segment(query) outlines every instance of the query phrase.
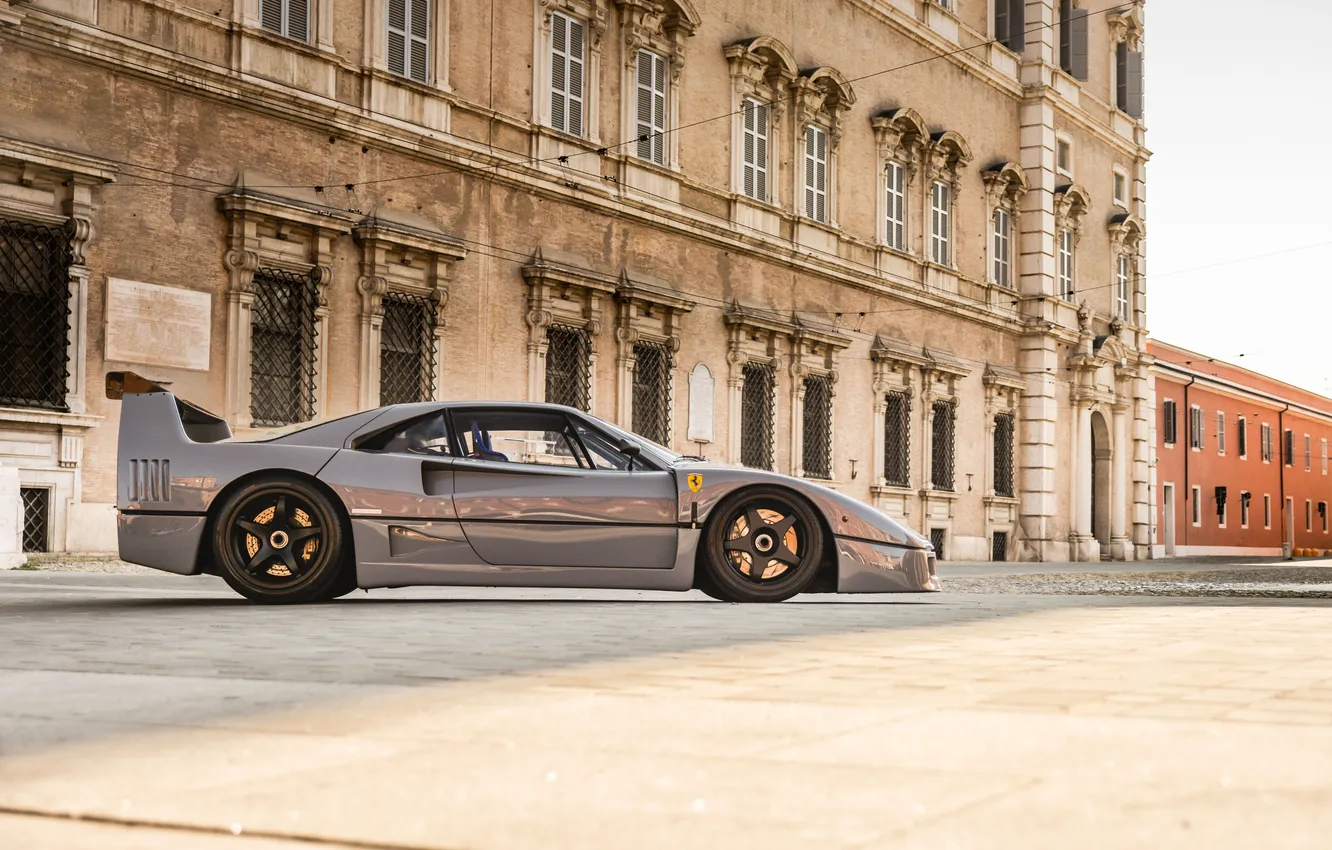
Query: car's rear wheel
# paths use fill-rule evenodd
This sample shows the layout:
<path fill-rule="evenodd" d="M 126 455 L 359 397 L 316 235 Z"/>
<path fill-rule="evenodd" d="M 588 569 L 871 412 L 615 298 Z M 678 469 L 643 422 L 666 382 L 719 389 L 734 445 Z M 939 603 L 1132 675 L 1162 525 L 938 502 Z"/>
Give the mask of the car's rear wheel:
<path fill-rule="evenodd" d="M 725 501 L 714 509 L 705 533 L 705 551 L 699 585 L 708 594 L 725 602 L 780 602 L 806 590 L 817 575 L 823 551 L 823 531 L 818 519 L 806 502 L 781 488 L 765 487 L 745 491 Z"/>
<path fill-rule="evenodd" d="M 340 513 L 328 498 L 310 484 L 297 480 L 270 478 L 250 482 L 233 493 L 221 508 L 213 527 L 214 554 L 225 581 L 240 594 L 256 602 L 282 604 L 324 601 L 343 594 L 348 578 L 344 562 L 344 527 Z"/>

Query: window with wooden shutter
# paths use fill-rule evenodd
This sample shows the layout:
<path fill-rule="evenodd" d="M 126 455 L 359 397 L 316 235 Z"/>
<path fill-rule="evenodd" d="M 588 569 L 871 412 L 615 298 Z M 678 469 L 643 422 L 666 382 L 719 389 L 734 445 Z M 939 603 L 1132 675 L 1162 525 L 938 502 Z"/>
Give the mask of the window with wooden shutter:
<path fill-rule="evenodd" d="M 260 24 L 263 29 L 308 44 L 310 25 L 309 19 L 310 9 L 308 0 L 260 0 Z"/>
<path fill-rule="evenodd" d="M 1243 417 L 1239 417 L 1237 425 L 1237 449 L 1239 456 L 1243 459 L 1247 459 L 1247 420 Z"/>
<path fill-rule="evenodd" d="M 584 135 L 584 116 L 585 26 L 583 22 L 559 13 L 551 15 L 551 126 L 555 129 L 577 136 Z"/>
<path fill-rule="evenodd" d="M 636 116 L 637 157 L 661 165 L 666 165 L 666 102 L 667 94 L 666 61 L 662 56 L 648 50 L 640 50 L 637 55 Z"/>
<path fill-rule="evenodd" d="M 828 136 L 826 131 L 816 126 L 806 127 L 804 156 L 805 172 L 805 217 L 825 224 L 828 220 L 827 197 L 828 179 Z"/>
<path fill-rule="evenodd" d="M 1088 10 L 1074 8 L 1072 0 L 1060 0 L 1060 64 L 1063 71 L 1084 82 L 1089 78 L 1088 69 Z"/>
<path fill-rule="evenodd" d="M 1074 279 L 1074 249 L 1075 243 L 1073 230 L 1066 228 L 1060 231 L 1058 249 L 1058 278 L 1060 298 L 1066 301 L 1073 301 L 1075 296 Z"/>
<path fill-rule="evenodd" d="M 941 181 L 935 181 L 932 188 L 931 197 L 931 259 L 937 264 L 946 266 L 950 265 L 951 258 L 950 233 L 951 203 L 951 186 Z"/>
<path fill-rule="evenodd" d="M 1115 316 L 1127 322 L 1132 319 L 1131 308 L 1130 262 L 1128 255 L 1119 255 L 1117 262 L 1117 268 L 1115 292 Z"/>
<path fill-rule="evenodd" d="M 885 171 L 886 195 L 886 245 L 900 251 L 906 251 L 906 168 L 900 163 L 894 161 L 887 163 Z"/>
<path fill-rule="evenodd" d="M 1328 475 L 1329 448 L 1327 439 L 1321 439 L 1321 475 Z"/>
<path fill-rule="evenodd" d="M 1176 402 L 1170 400 L 1166 400 L 1163 405 L 1163 442 L 1168 445 L 1172 445 L 1177 443 L 1177 408 Z"/>
<path fill-rule="evenodd" d="M 429 68 L 429 26 L 430 0 L 388 0 L 387 55 L 389 72 L 424 83 L 428 82 Z"/>
<path fill-rule="evenodd" d="M 1311 471 L 1312 467 L 1311 436 L 1305 433 L 1304 438 L 1304 458 L 1306 471 Z"/>
<path fill-rule="evenodd" d="M 993 222 L 993 279 L 996 284 L 1007 287 L 1012 287 L 1011 272 L 1011 265 L 1012 217 L 1008 210 L 1001 208 L 995 211 Z"/>
<path fill-rule="evenodd" d="M 1224 455 L 1226 452 L 1226 418 L 1224 412 L 1218 411 L 1216 416 L 1217 430 L 1217 446 L 1218 454 Z"/>
<path fill-rule="evenodd" d="M 1260 430 L 1260 447 L 1261 457 L 1264 462 L 1270 462 L 1273 458 L 1272 431 L 1270 424 L 1262 424 Z"/>
<path fill-rule="evenodd" d="M 1190 436 L 1191 440 L 1190 444 L 1192 449 L 1202 449 L 1204 444 L 1204 426 L 1203 413 L 1200 407 L 1195 406 L 1190 409 Z"/>
<path fill-rule="evenodd" d="M 1120 107 L 1133 118 L 1142 119 L 1144 110 L 1143 55 L 1141 51 L 1128 50 L 1126 60 L 1126 77 L 1127 81 L 1124 105 Z"/>
<path fill-rule="evenodd" d="M 1025 18 L 1026 0 L 994 0 L 995 21 L 995 40 L 1014 52 L 1021 53 L 1025 48 L 1026 27 Z"/>
<path fill-rule="evenodd" d="M 767 105 L 753 98 L 747 98 L 743 106 L 742 191 L 748 197 L 765 203 L 768 199 L 768 146 L 769 118 Z"/>
<path fill-rule="evenodd" d="M 1264 495 L 1264 527 L 1270 529 L 1272 521 L 1271 500 L 1270 495 Z"/>
<path fill-rule="evenodd" d="M 1294 466 L 1294 432 L 1288 428 L 1284 433 L 1284 463 L 1289 466 Z"/>

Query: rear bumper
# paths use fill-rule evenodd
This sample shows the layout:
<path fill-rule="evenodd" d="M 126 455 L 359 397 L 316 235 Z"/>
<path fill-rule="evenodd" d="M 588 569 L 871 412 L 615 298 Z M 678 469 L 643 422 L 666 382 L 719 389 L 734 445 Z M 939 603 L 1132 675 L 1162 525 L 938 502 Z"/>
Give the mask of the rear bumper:
<path fill-rule="evenodd" d="M 207 518 L 202 515 L 122 513 L 118 517 L 118 538 L 119 558 L 127 562 L 182 575 L 198 574 L 199 554 Z"/>
<path fill-rule="evenodd" d="M 841 593 L 883 593 L 936 592 L 942 589 L 934 568 L 934 558 L 931 552 L 838 537 L 836 541 L 838 561 L 838 574 L 837 591 Z"/>

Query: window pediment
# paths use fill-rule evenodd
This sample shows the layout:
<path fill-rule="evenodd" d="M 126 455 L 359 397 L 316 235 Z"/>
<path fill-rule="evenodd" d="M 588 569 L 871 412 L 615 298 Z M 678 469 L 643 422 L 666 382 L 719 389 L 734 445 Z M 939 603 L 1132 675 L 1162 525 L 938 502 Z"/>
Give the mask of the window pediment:
<path fill-rule="evenodd" d="M 1011 211 L 1016 211 L 1029 186 L 1025 173 L 1015 162 L 1004 162 L 984 171 L 982 175 L 991 206 L 1003 205 Z"/>
<path fill-rule="evenodd" d="M 1136 254 L 1140 247 L 1141 242 L 1145 237 L 1145 225 L 1140 218 L 1133 214 L 1119 214 L 1112 217 L 1108 227 L 1114 249 L 1118 252 L 1127 252 Z"/>
<path fill-rule="evenodd" d="M 527 322 L 533 333 L 544 335 L 544 329 L 553 323 L 587 329 L 595 353 L 596 337 L 602 326 L 604 300 L 618 290 L 620 277 L 591 270 L 586 260 L 577 254 L 539 247 L 530 263 L 522 267 L 522 275 L 529 288 Z"/>
<path fill-rule="evenodd" d="M 778 39 L 766 35 L 737 41 L 722 50 L 729 63 L 733 80 L 737 93 L 742 96 L 755 96 L 772 102 L 774 114 L 781 114 L 780 101 L 790 83 L 798 77 L 799 69 L 791 50 Z"/>
<path fill-rule="evenodd" d="M 932 135 L 926 147 L 930 178 L 948 182 L 956 186 L 959 181 L 960 173 L 971 161 L 972 153 L 969 146 L 961 135 L 953 131 L 942 131 Z"/>
<path fill-rule="evenodd" d="M 1082 219 L 1090 208 L 1091 204 L 1090 196 L 1082 186 L 1076 183 L 1062 186 L 1056 189 L 1054 198 L 1055 214 L 1059 227 L 1063 229 L 1070 229 L 1076 232 L 1080 232 Z"/>
<path fill-rule="evenodd" d="M 639 49 L 653 50 L 670 58 L 670 71 L 672 79 L 678 81 L 684 62 L 685 40 L 693 35 L 701 23 L 701 16 L 688 0 L 614 0 L 620 11 L 626 49 L 624 53 L 626 65 L 633 66 Z"/>
<path fill-rule="evenodd" d="M 828 127 L 833 148 L 837 147 L 843 132 L 843 117 L 855 102 L 855 94 L 845 77 L 838 71 L 829 67 L 820 67 L 802 72 L 792 85 L 796 93 L 795 101 L 798 119 L 801 126 L 816 124 Z"/>

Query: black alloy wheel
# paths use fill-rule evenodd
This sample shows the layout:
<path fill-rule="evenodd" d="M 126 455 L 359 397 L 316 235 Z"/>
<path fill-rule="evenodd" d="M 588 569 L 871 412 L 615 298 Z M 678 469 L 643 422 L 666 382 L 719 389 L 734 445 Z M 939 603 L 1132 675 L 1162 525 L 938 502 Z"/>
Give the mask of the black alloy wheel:
<path fill-rule="evenodd" d="M 249 483 L 231 495 L 216 518 L 213 529 L 214 555 L 224 578 L 233 589 L 252 601 L 271 603 L 300 603 L 332 599 L 349 591 L 347 577 L 355 573 L 344 565 L 344 527 L 341 515 L 326 496 L 306 483 L 292 480 L 266 479 Z"/>
<path fill-rule="evenodd" d="M 823 554 L 823 529 L 813 511 L 804 500 L 781 488 L 765 487 L 745 491 L 717 506 L 705 532 L 705 555 L 700 587 L 715 598 L 733 602 L 780 602 L 808 589 L 817 574 Z"/>

